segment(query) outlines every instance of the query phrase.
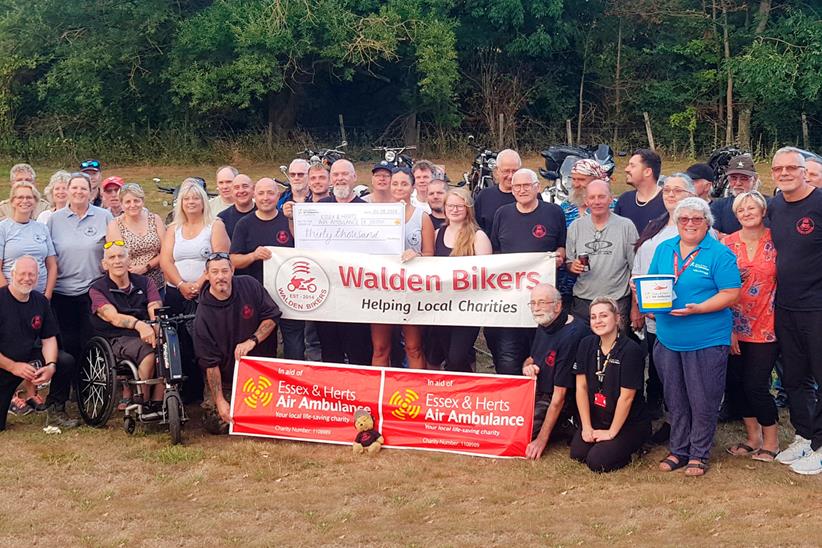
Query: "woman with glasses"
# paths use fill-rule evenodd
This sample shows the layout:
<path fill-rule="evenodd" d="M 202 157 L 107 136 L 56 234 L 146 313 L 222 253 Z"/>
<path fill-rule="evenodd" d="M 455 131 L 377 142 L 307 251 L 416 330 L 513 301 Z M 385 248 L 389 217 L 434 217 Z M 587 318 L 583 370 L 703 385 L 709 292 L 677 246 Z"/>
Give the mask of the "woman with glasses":
<path fill-rule="evenodd" d="M 778 452 L 778 414 L 774 400 L 769 391 L 772 371 L 779 352 L 776 340 L 775 327 L 776 262 L 777 254 L 769 229 L 763 224 L 768 208 L 764 196 L 756 191 L 741 193 L 734 198 L 733 209 L 742 227 L 739 231 L 725 237 L 722 242 L 735 254 L 743 285 L 739 300 L 733 307 L 733 329 L 731 343 L 731 355 L 728 362 L 728 391 L 730 408 L 744 419 L 747 439 L 728 448 L 729 453 L 736 456 L 751 456 L 754 460 L 773 462 Z"/>
<path fill-rule="evenodd" d="M 44 190 L 44 195 L 51 206 L 39 214 L 36 219 L 39 223 L 47 224 L 48 220 L 54 212 L 65 207 L 68 201 L 68 185 L 71 174 L 63 170 L 59 170 L 52 175 L 48 184 Z"/>
<path fill-rule="evenodd" d="M 708 204 L 699 198 L 690 197 L 681 201 L 674 210 L 673 217 L 678 230 L 678 236 L 663 242 L 657 247 L 647 273 L 674 275 L 674 290 L 673 309 L 669 312 L 656 314 L 657 338 L 654 348 L 654 361 L 663 384 L 665 401 L 671 426 L 669 454 L 659 465 L 662 471 L 672 471 L 685 466 L 687 476 L 701 476 L 706 473 L 725 385 L 726 369 L 733 322 L 730 308 L 739 296 L 741 283 L 735 255 L 707 233 L 714 220 Z"/>
<path fill-rule="evenodd" d="M 144 275 L 153 281 L 160 292 L 164 293 L 165 282 L 160 264 L 160 256 L 161 246 L 165 233 L 165 227 L 160 216 L 151 212 L 145 206 L 145 194 L 141 186 L 135 183 L 126 183 L 119 191 L 119 198 L 124 213 L 116 218 L 109 225 L 107 235 L 107 241 L 123 240 L 129 253 L 130 263 L 129 271 L 134 274 Z"/>
<path fill-rule="evenodd" d="M 173 221 L 164 235 L 160 256 L 160 264 L 166 283 L 166 293 L 165 304 L 170 307 L 172 314 L 193 314 L 196 309 L 197 300 L 206 277 L 206 260 L 215 252 L 228 253 L 230 242 L 224 225 L 220 219 L 214 216 L 208 204 L 208 196 L 198 180 L 189 177 L 181 184 L 174 208 Z M 204 384 L 202 375 L 194 361 L 193 345 L 190 333 L 185 329 L 180 331 L 181 355 L 184 373 L 188 378 L 181 393 L 186 404 L 202 400 Z"/>
<path fill-rule="evenodd" d="M 447 191 L 444 208 L 446 217 L 445 224 L 435 232 L 434 256 L 447 257 L 489 255 L 493 252 L 490 239 L 479 227 L 474 217 L 473 200 L 470 193 L 461 187 Z M 470 372 L 475 358 L 474 345 L 480 330 L 479 326 L 437 326 L 430 327 L 428 338 L 425 342 L 426 360 L 432 367 L 437 368 L 444 363 L 446 371 L 455 371 Z"/>

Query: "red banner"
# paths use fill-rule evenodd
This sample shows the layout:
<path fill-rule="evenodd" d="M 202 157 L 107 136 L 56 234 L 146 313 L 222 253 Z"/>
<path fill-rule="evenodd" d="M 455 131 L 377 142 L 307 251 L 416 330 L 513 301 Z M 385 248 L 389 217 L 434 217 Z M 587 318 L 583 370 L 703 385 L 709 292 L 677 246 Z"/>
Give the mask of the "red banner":
<path fill-rule="evenodd" d="M 351 444 L 356 434 L 353 415 L 358 408 L 369 409 L 388 447 L 442 451 L 493 457 L 523 457 L 531 436 L 534 405 L 534 380 L 524 377 L 454 373 L 312 363 L 262 358 L 243 358 L 236 365 L 232 397 L 232 434 L 343 444 Z"/>

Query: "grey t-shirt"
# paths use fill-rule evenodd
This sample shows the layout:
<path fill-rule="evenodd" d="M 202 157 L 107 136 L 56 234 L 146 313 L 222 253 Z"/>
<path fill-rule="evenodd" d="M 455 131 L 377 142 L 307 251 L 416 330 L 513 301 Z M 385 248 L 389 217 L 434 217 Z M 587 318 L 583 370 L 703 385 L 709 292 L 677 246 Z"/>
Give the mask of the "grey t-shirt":
<path fill-rule="evenodd" d="M 109 211 L 89 204 L 86 214 L 81 218 L 68 207 L 56 211 L 49 220 L 48 224 L 58 261 L 58 276 L 54 292 L 68 296 L 76 296 L 87 292 L 92 282 L 102 275 L 101 261 L 108 223 L 114 219 Z"/>
<path fill-rule="evenodd" d="M 600 232 L 595 229 L 590 214 L 573 221 L 568 229 L 566 251 L 568 260 L 575 260 L 579 254 L 585 253 L 589 255 L 590 271 L 579 274 L 572 293 L 576 297 L 589 300 L 602 296 L 620 299 L 630 293 L 629 280 L 635 256 L 633 247 L 638 239 L 638 233 L 632 221 L 611 212 L 605 227 Z"/>
<path fill-rule="evenodd" d="M 2 271 L 7 281 L 11 281 L 11 269 L 16 259 L 25 255 L 30 255 L 36 260 L 38 267 L 38 282 L 35 289 L 44 294 L 47 280 L 47 271 L 45 263 L 46 257 L 56 255 L 49 231 L 45 225 L 32 220 L 26 223 L 16 223 L 11 217 L 0 222 L 0 256 L 3 262 Z"/>

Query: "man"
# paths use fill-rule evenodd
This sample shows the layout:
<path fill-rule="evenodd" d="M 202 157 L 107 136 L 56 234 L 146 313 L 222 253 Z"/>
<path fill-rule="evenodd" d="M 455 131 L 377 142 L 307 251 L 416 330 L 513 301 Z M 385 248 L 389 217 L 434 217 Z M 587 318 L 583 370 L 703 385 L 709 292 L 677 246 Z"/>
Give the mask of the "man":
<path fill-rule="evenodd" d="M 582 215 L 587 215 L 589 212 L 585 204 L 585 191 L 588 184 L 596 179 L 608 181 L 608 175 L 599 162 L 593 159 L 580 159 L 573 166 L 571 172 L 571 188 L 568 198 L 559 205 L 565 214 L 566 228 L 576 219 Z M 616 199 L 612 204 L 612 210 L 616 205 Z"/>
<path fill-rule="evenodd" d="M 308 182 L 311 193 L 311 198 L 313 202 L 318 202 L 330 195 L 329 189 L 330 187 L 330 177 L 329 172 L 322 164 L 319 163 L 311 165 L 308 170 Z"/>
<path fill-rule="evenodd" d="M 253 199 L 253 186 L 250 176 L 243 174 L 238 174 L 234 179 L 232 183 L 232 195 L 234 199 L 234 204 L 221 212 L 217 215 L 224 223 L 229 238 L 233 238 L 233 231 L 238 221 L 251 213 L 255 210 L 255 205 Z"/>
<path fill-rule="evenodd" d="M 439 229 L 446 221 L 444 205 L 447 188 L 444 179 L 444 173 L 440 172 L 428 184 L 427 198 L 429 207 L 431 212 L 429 216 L 433 224 L 435 230 Z"/>
<path fill-rule="evenodd" d="M 233 205 L 234 201 L 232 186 L 234 179 L 239 173 L 237 169 L 229 165 L 219 167 L 216 173 L 216 179 L 218 195 L 213 197 L 209 201 L 209 206 L 215 218 L 221 212 Z"/>
<path fill-rule="evenodd" d="M 91 200 L 92 204 L 99 207 L 101 205 L 102 201 L 100 194 L 100 185 L 103 178 L 102 175 L 101 165 L 100 160 L 92 159 L 81 162 L 80 167 L 80 171 L 85 173 L 89 176 L 91 185 Z"/>
<path fill-rule="evenodd" d="M 735 197 L 741 193 L 748 192 L 759 187 L 759 179 L 756 172 L 753 160 L 750 154 L 743 154 L 732 158 L 726 171 L 730 192 L 730 196 L 712 201 L 710 207 L 715 219 L 713 227 L 718 233 L 719 237 L 735 232 L 742 228 L 733 210 L 733 202 Z"/>
<path fill-rule="evenodd" d="M 793 471 L 808 475 L 822 473 L 822 356 L 822 251 L 822 190 L 815 188 L 806 181 L 806 161 L 798 149 L 787 147 L 777 151 L 772 161 L 772 174 L 779 191 L 768 207 L 771 234 L 777 250 L 777 288 L 775 304 L 775 330 L 782 354 L 783 374 L 783 385 L 788 394 L 788 404 L 791 422 L 796 432 L 793 443 L 777 455 L 776 460 L 784 464 L 790 464 Z"/>
<path fill-rule="evenodd" d="M 341 203 L 364 203 L 364 200 L 355 194 L 353 189 L 357 181 L 357 175 L 354 166 L 350 161 L 343 159 L 339 159 L 332 164 L 330 173 L 331 185 L 331 195 L 320 200 L 320 202 Z"/>
<path fill-rule="evenodd" d="M 295 159 L 290 164 L 287 170 L 290 184 L 290 188 L 280 197 L 277 207 L 282 208 L 283 204 L 289 201 L 299 203 L 309 202 L 313 201 L 311 195 L 308 178 L 308 171 L 310 164 L 306 159 Z"/>
<path fill-rule="evenodd" d="M 522 374 L 536 379 L 537 385 L 536 389 L 532 440 L 526 448 L 526 458 L 539 460 L 550 439 L 555 440 L 563 435 L 569 438 L 573 435 L 574 428 L 571 422 L 575 409 L 573 397 L 575 384 L 575 377 L 572 369 L 575 362 L 579 341 L 590 333 L 586 323 L 563 311 L 560 293 L 551 284 L 539 284 L 531 290 L 529 305 L 534 319 L 538 326 L 530 352 L 522 367 Z"/>
<path fill-rule="evenodd" d="M 625 169 L 627 183 L 635 189 L 624 193 L 620 196 L 613 212 L 622 217 L 630 219 L 633 223 L 637 232 L 641 234 L 650 221 L 660 216 L 666 212 L 658 182 L 661 171 L 661 157 L 650 149 L 639 149 L 634 152 Z"/>
<path fill-rule="evenodd" d="M 271 337 L 281 313 L 268 293 L 259 282 L 248 276 L 234 276 L 234 268 L 227 253 L 212 253 L 206 260 L 206 282 L 201 291 L 194 324 L 194 336 L 195 352 L 199 365 L 205 372 L 208 387 L 214 407 L 204 420 L 205 428 L 214 435 L 227 433 L 230 416 L 230 402 L 235 361 L 246 355 L 261 356 L 275 356 L 271 351 Z"/>
<path fill-rule="evenodd" d="M 268 246 L 294 248 L 294 241 L 289 221 L 284 212 L 277 209 L 278 200 L 280 192 L 278 184 L 272 178 L 262 178 L 255 183 L 254 196 L 257 208 L 255 212 L 243 218 L 237 223 L 231 243 L 230 256 L 237 275 L 249 275 L 263 285 L 263 263 L 272 257 L 272 253 Z M 279 325 L 283 335 L 284 355 L 286 359 L 305 360 L 304 321 L 281 319 Z M 276 328 L 271 340 L 276 342 Z"/>
<path fill-rule="evenodd" d="M 708 164 L 702 163 L 697 163 L 692 165 L 686 170 L 686 174 L 690 176 L 695 186 L 696 195 L 711 204 L 712 199 L 711 192 L 715 178 L 714 171 Z"/>
<path fill-rule="evenodd" d="M 124 184 L 124 180 L 120 177 L 116 176 L 112 176 L 105 179 L 102 183 L 101 190 L 102 188 L 102 207 L 109 210 L 114 217 L 119 216 L 123 211 L 119 196 L 119 192 Z"/>
<path fill-rule="evenodd" d="M 69 354 L 59 351 L 57 341 L 58 327 L 47 299 L 33 288 L 37 286 L 38 266 L 34 258 L 26 255 L 17 259 L 12 267 L 10 285 L 0 288 L 0 430 L 4 430 L 10 402 L 19 384 L 25 380 L 37 386 L 51 382 L 47 400 L 49 424 L 63 428 L 71 428 L 78 426 L 78 421 L 69 417 L 66 413 L 65 407 L 74 373 L 75 361 Z M 36 359 L 42 367 L 37 368 L 33 364 Z"/>
<path fill-rule="evenodd" d="M 558 205 L 538 200 L 539 188 L 539 181 L 536 174 L 530 169 L 522 168 L 513 175 L 511 189 L 516 203 L 501 206 L 494 217 L 491 241 L 494 253 L 556 252 L 556 265 L 564 263 L 566 231 L 564 214 Z M 490 335 L 493 341 L 491 347 L 497 374 L 519 374 L 523 361 L 527 356 L 534 330 L 525 328 L 502 328 L 486 328 L 486 337 Z"/>
<path fill-rule="evenodd" d="M 634 245 L 638 238 L 637 229 L 632 221 L 611 212 L 609 206 L 613 198 L 609 183 L 596 179 L 586 188 L 586 203 L 591 213 L 574 221 L 568 229 L 567 252 L 570 261 L 569 271 L 578 276 L 573 291 L 573 315 L 587 322 L 589 308 L 592 300 L 601 296 L 610 297 L 617 301 L 622 318 L 631 318 L 632 302 L 629 281 L 635 254 Z M 580 259 L 580 255 L 587 255 L 588 266 Z"/>
<path fill-rule="evenodd" d="M 806 177 L 809 184 L 817 188 L 822 188 L 822 159 L 818 156 L 811 156 L 806 159 Z"/>
<path fill-rule="evenodd" d="M 427 202 L 428 185 L 434 177 L 435 172 L 439 171 L 429 160 L 419 160 L 414 163 L 412 171 L 414 178 L 414 189 L 412 193 L 411 200 L 412 205 L 421 208 L 427 213 L 431 213 L 430 207 Z"/>
<path fill-rule="evenodd" d="M 33 168 L 29 164 L 21 163 L 13 166 L 10 171 L 10 183 L 13 185 L 18 182 L 28 182 L 36 186 L 36 174 Z M 0 201 L 0 220 L 12 216 L 11 201 L 7 199 Z M 32 219 L 36 219 L 42 212 L 51 208 L 51 204 L 46 200 L 41 198 L 36 205 L 32 215 Z"/>
<path fill-rule="evenodd" d="M 91 323 L 97 335 L 105 337 L 111 345 L 115 359 L 119 361 L 127 359 L 137 365 L 139 380 L 148 380 L 154 378 L 156 337 L 154 328 L 146 322 L 155 319 L 156 311 L 163 304 L 157 288 L 153 281 L 145 276 L 129 273 L 130 260 L 128 250 L 120 241 L 109 241 L 104 246 L 102 265 L 106 275 L 93 282 L 89 292 L 91 303 Z M 150 390 L 148 385 L 140 387 L 143 401 L 147 403 L 150 411 L 162 410 L 163 385 L 157 384 Z"/>
<path fill-rule="evenodd" d="M 372 170 L 371 185 L 371 193 L 366 196 L 364 200 L 371 203 L 390 203 L 395 201 L 391 198 L 390 186 L 391 178 L 393 171 L 393 165 L 384 160 L 373 166 Z"/>
<path fill-rule="evenodd" d="M 476 198 L 475 203 L 475 212 L 477 221 L 481 229 L 490 237 L 496 212 L 501 206 L 516 202 L 511 190 L 511 180 L 515 172 L 521 168 L 521 160 L 519 155 L 515 150 L 505 149 L 498 154 L 494 175 L 497 185 L 482 190 Z"/>

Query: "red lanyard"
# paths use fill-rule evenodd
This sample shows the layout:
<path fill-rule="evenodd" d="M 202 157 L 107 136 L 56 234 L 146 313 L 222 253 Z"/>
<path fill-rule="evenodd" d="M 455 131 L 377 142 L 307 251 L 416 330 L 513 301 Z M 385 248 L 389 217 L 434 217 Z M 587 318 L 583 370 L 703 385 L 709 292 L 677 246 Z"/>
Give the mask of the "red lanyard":
<path fill-rule="evenodd" d="M 677 283 L 679 276 L 691 265 L 698 254 L 700 250 L 696 249 L 690 253 L 683 264 L 682 268 L 679 270 L 679 254 L 675 251 L 673 258 L 673 267 L 675 279 L 675 283 Z"/>

